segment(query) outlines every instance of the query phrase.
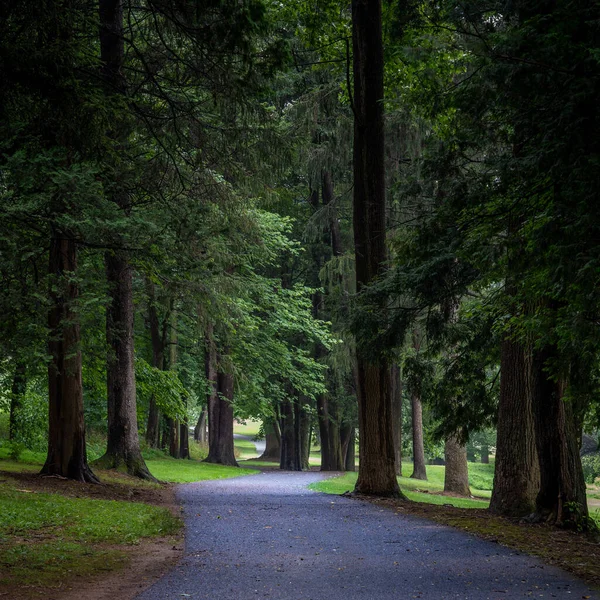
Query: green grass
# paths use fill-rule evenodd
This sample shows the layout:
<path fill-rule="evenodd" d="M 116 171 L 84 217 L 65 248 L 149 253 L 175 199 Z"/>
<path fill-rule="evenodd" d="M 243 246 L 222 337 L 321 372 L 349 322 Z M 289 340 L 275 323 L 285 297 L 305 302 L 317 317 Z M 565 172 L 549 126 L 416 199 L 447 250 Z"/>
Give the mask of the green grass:
<path fill-rule="evenodd" d="M 246 435 L 252 437 L 256 437 L 258 434 L 262 424 L 261 421 L 252 419 L 246 419 L 242 421 L 238 421 L 237 418 L 234 422 L 234 433 L 237 434 Z"/>
<path fill-rule="evenodd" d="M 0 491 L 0 573 L 0 585 L 15 582 L 27 586 L 54 586 L 75 575 L 87 575 L 116 568 L 123 563 L 126 556 L 124 551 L 113 548 L 106 548 L 106 544 L 119 546 L 138 543 L 142 538 L 176 534 L 181 526 L 181 521 L 165 508 L 140 503 L 65 497 L 59 494 L 41 493 L 16 488 L 17 484 L 9 479 L 4 481 Z"/>
<path fill-rule="evenodd" d="M 428 481 L 417 480 L 406 477 L 398 477 L 399 486 L 409 499 L 416 502 L 424 502 L 437 505 L 450 504 L 457 507 L 468 508 L 487 508 L 491 490 L 471 487 L 472 495 L 477 498 L 459 498 L 441 495 L 444 485 L 444 467 L 432 465 L 426 467 L 428 476 Z M 312 484 L 309 488 L 331 494 L 340 494 L 354 489 L 358 473 L 350 472 L 339 477 Z M 491 482 L 493 478 L 493 465 L 485 465 L 473 463 L 469 463 L 470 477 L 471 482 L 471 469 L 476 476 L 475 481 L 482 485 L 491 489 Z M 412 470 L 412 464 L 403 462 L 403 473 L 409 474 Z"/>
<path fill-rule="evenodd" d="M 162 481 L 176 483 L 187 483 L 215 479 L 222 479 L 258 473 L 253 469 L 238 468 L 200 462 L 192 460 L 178 460 L 165 457 L 166 458 L 146 460 L 146 463 L 151 473 L 158 479 Z"/>

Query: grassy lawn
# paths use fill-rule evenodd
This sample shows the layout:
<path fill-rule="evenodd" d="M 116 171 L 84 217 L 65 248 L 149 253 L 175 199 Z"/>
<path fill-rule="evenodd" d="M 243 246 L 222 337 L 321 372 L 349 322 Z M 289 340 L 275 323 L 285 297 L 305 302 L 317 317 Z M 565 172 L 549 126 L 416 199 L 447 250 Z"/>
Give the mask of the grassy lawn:
<path fill-rule="evenodd" d="M 238 420 L 236 419 L 234 422 L 234 433 L 244 435 L 251 437 L 256 437 L 258 434 L 261 427 L 262 423 L 261 421 L 252 419 Z"/>
<path fill-rule="evenodd" d="M 473 495 L 480 498 L 459 498 L 441 495 L 443 488 L 443 467 L 437 466 L 427 466 L 429 481 L 416 480 L 405 477 L 398 477 L 399 484 L 402 490 L 411 501 L 442 505 L 450 505 L 462 508 L 484 508 L 488 506 L 489 491 L 471 489 Z M 331 494 L 341 494 L 354 488 L 358 473 L 350 472 L 341 476 L 316 483 L 308 487 L 312 489 Z M 492 465 L 491 473 L 493 477 L 493 465 Z M 408 468 L 403 470 L 408 473 Z"/>
<path fill-rule="evenodd" d="M 23 450 L 18 461 L 10 457 L 9 448 L 0 446 L 0 596 L 27 598 L 45 597 L 43 589 L 56 587 L 75 578 L 107 572 L 127 566 L 130 550 L 145 539 L 167 537 L 169 546 L 173 545 L 182 525 L 181 520 L 162 504 L 171 493 L 165 485 L 141 481 L 119 472 L 94 469 L 104 485 L 100 486 L 37 477 L 46 455 Z M 146 463 L 151 473 L 162 482 L 182 483 L 254 474 L 257 470 L 221 466 L 193 460 L 176 460 L 156 452 L 146 452 Z M 143 502 L 131 502 L 130 497 Z"/>

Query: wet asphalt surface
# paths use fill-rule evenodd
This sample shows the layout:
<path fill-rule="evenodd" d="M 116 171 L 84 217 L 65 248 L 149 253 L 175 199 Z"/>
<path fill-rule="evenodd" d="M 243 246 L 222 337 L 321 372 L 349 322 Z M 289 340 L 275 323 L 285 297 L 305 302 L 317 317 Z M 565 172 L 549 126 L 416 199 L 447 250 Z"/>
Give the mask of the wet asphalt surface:
<path fill-rule="evenodd" d="M 581 582 L 560 570 L 544 565 L 538 560 L 423 519 L 401 515 L 360 500 L 322 494 L 307 490 L 305 485 L 324 478 L 320 473 L 288 473 L 275 471 L 259 475 L 179 486 L 178 495 L 183 505 L 186 525 L 186 554 L 178 566 L 137 598 L 141 600 L 196 599 L 217 600 L 258 599 L 293 600 L 384 600 L 423 599 L 506 600 L 519 598 L 600 599 L 598 595 Z"/>

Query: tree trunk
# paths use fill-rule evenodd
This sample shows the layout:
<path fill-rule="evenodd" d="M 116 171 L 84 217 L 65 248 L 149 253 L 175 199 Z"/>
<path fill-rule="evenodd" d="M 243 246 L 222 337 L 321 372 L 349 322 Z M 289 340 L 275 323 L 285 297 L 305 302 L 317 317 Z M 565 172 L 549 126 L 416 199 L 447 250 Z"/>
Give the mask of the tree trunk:
<path fill-rule="evenodd" d="M 80 344 L 80 328 L 78 314 L 74 306 L 78 297 L 78 287 L 74 281 L 77 270 L 77 249 L 74 237 L 66 232 L 53 231 L 50 247 L 49 262 L 49 272 L 54 281 L 50 291 L 49 330 L 49 347 L 50 363 L 48 369 L 49 417 L 48 451 L 46 461 L 41 473 L 47 475 L 56 475 L 83 482 L 98 483 L 98 480 L 88 465 L 86 451 L 82 385 L 82 362 Z"/>
<path fill-rule="evenodd" d="M 450 436 L 445 443 L 445 469 L 444 492 L 446 492 L 462 496 L 471 496 L 468 478 L 468 469 L 466 447 L 464 444 L 460 444 L 455 436 Z"/>
<path fill-rule="evenodd" d="M 233 423 L 234 419 L 233 412 L 234 380 L 233 374 L 224 372 L 223 357 L 216 355 L 217 374 L 216 379 L 216 393 L 209 394 L 209 453 L 204 462 L 233 466 L 238 466 L 234 452 Z M 228 348 L 223 348 L 223 355 L 227 356 Z"/>
<path fill-rule="evenodd" d="M 394 444 L 394 449 L 396 469 L 396 474 L 402 477 L 402 404 L 403 388 L 401 376 L 401 370 L 399 365 L 394 363 L 391 368 L 391 376 L 392 416 L 392 421 Z"/>
<path fill-rule="evenodd" d="M 189 424 L 186 420 L 180 423 L 179 439 L 179 458 L 184 459 L 190 459 L 189 442 Z"/>
<path fill-rule="evenodd" d="M 549 362 L 557 356 L 556 348 L 546 347 L 534 353 L 533 364 L 533 412 L 535 420 L 538 456 L 540 467 L 540 489 L 536 499 L 536 511 L 538 518 L 576 529 L 589 529 L 586 489 L 581 463 L 575 418 L 573 411 L 573 402 L 563 400 L 566 383 L 562 380 L 554 381 L 546 371 Z"/>
<path fill-rule="evenodd" d="M 106 332 L 108 348 L 107 365 L 108 433 L 106 453 L 96 462 L 103 469 L 124 469 L 131 475 L 145 479 L 154 480 L 145 463 L 140 450 L 137 423 L 133 328 L 134 314 L 132 284 L 132 270 L 126 257 L 120 253 L 106 253 L 105 259 L 107 280 L 109 284 L 109 304 L 106 311 Z"/>
<path fill-rule="evenodd" d="M 355 443 L 356 443 L 355 428 L 349 425 L 344 425 L 341 430 L 342 444 L 344 463 L 344 470 L 354 472 L 356 467 L 355 452 L 356 452 Z"/>
<path fill-rule="evenodd" d="M 280 466 L 281 470 L 298 471 L 302 470 L 299 444 L 296 435 L 294 399 L 289 397 L 282 401 L 280 407 L 281 429 L 281 451 Z"/>
<path fill-rule="evenodd" d="M 263 427 L 265 434 L 265 450 L 258 460 L 269 461 L 275 461 L 279 462 L 281 458 L 281 436 L 278 423 L 276 419 L 265 419 L 263 422 Z"/>
<path fill-rule="evenodd" d="M 383 54 L 381 8 L 381 0 L 352 0 L 354 99 L 354 146 L 353 153 L 354 191 L 353 214 L 356 266 L 356 283 L 358 291 L 382 273 L 386 259 L 384 141 L 383 98 Z M 357 342 L 357 392 L 359 412 L 359 473 L 355 489 L 357 493 L 385 496 L 397 496 L 401 494 L 397 483 L 392 426 L 389 367 L 384 354 L 373 355 L 373 349 Z"/>
<path fill-rule="evenodd" d="M 207 408 L 203 407 L 194 431 L 194 440 L 201 444 L 205 444 L 207 441 Z"/>
<path fill-rule="evenodd" d="M 164 353 L 166 334 L 164 327 L 161 335 L 158 313 L 156 307 L 156 300 L 154 284 L 147 280 L 148 295 L 149 299 L 148 306 L 148 315 L 152 349 L 152 366 L 163 371 L 165 367 Z M 160 413 L 154 395 L 151 395 L 146 430 L 146 441 L 149 447 L 154 448 L 158 448 L 160 443 Z"/>
<path fill-rule="evenodd" d="M 539 464 L 537 457 L 532 399 L 531 376 L 531 358 L 521 343 L 505 336 L 501 345 L 501 371 L 494 484 L 490 504 L 490 511 L 497 514 L 514 517 L 521 517 L 533 513 L 535 509 L 535 502 L 540 482 Z"/>
<path fill-rule="evenodd" d="M 423 424 L 422 411 L 422 405 L 418 393 L 414 390 L 411 394 L 412 420 L 412 436 L 413 458 L 413 472 L 410 477 L 416 479 L 423 480 L 427 480 L 426 466 L 424 448 Z"/>
<path fill-rule="evenodd" d="M 301 406 L 299 409 L 299 435 L 301 460 L 300 461 L 302 470 L 310 470 L 310 453 L 311 439 L 312 425 L 310 413 Z"/>
<path fill-rule="evenodd" d="M 18 435 L 19 425 L 19 413 L 22 408 L 23 399 L 25 395 L 27 384 L 25 363 L 17 358 L 11 390 L 10 401 L 9 428 L 9 440 L 14 441 Z"/>
<path fill-rule="evenodd" d="M 485 445 L 482 445 L 481 454 L 481 463 L 484 464 L 489 464 L 489 446 Z"/>

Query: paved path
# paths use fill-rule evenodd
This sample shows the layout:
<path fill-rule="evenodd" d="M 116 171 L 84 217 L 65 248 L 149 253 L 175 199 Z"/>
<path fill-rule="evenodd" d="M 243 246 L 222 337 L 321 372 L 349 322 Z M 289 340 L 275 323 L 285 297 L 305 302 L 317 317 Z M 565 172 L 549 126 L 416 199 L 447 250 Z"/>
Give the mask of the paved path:
<path fill-rule="evenodd" d="M 320 473 L 284 473 L 276 471 L 255 476 L 185 485 L 179 488 L 179 496 L 185 508 L 186 534 L 186 555 L 178 567 L 137 598 L 141 600 L 197 599 L 216 600 L 258 599 L 291 600 L 397 600 L 418 598 L 428 600 L 464 599 L 473 600 L 507 600 L 519 598 L 600 599 L 582 583 L 559 570 L 544 565 L 537 560 L 432 522 L 395 513 L 366 502 L 308 491 L 305 486 L 322 478 Z"/>
<path fill-rule="evenodd" d="M 234 434 L 234 439 L 241 439 L 253 442 L 255 446 L 256 450 L 257 456 L 259 456 L 265 451 L 266 447 L 266 440 L 257 440 L 252 436 L 241 434 Z"/>

